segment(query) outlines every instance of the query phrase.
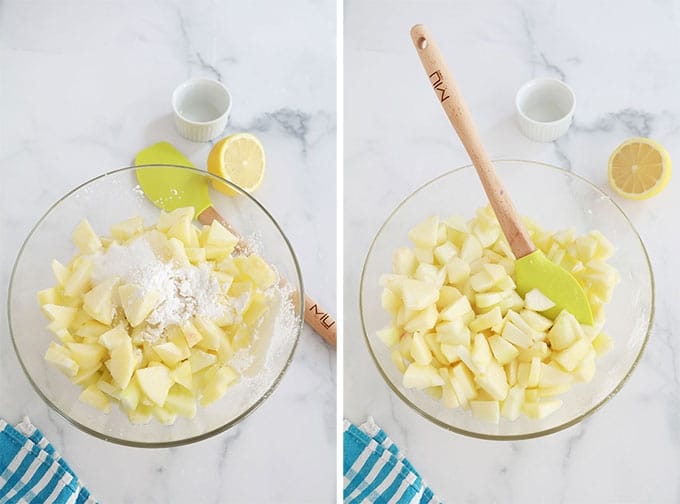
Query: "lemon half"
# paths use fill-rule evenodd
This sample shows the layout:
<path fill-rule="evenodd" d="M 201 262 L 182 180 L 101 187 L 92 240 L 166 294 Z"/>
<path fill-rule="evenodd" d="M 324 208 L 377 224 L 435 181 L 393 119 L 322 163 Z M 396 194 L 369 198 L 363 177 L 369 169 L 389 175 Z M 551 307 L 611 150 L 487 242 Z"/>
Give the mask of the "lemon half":
<path fill-rule="evenodd" d="M 649 198 L 658 194 L 663 190 L 670 180 L 672 169 L 672 165 L 670 155 L 662 145 L 655 141 L 648 138 L 638 137 L 626 140 L 616 148 L 609 158 L 608 167 L 608 176 L 610 184 L 617 193 L 626 198 L 639 200 Z"/>
<path fill-rule="evenodd" d="M 208 157 L 207 164 L 208 172 L 221 177 L 238 186 L 246 192 L 252 192 L 260 186 L 264 177 L 266 157 L 262 144 L 254 135 L 247 133 L 238 133 L 226 137 L 214 145 Z M 219 191 L 231 196 L 240 194 L 225 183 L 213 181 L 214 188 Z"/>

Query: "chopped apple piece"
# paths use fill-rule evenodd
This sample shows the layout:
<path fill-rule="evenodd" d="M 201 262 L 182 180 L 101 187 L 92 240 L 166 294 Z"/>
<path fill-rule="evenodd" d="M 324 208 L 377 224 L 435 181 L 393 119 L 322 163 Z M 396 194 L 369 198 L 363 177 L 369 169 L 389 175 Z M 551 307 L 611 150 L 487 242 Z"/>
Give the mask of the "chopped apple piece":
<path fill-rule="evenodd" d="M 443 380 L 435 368 L 429 365 L 424 365 L 416 363 L 411 363 L 406 370 L 403 377 L 403 385 L 407 388 L 412 388 L 423 389 L 434 386 L 440 386 L 444 384 Z"/>
<path fill-rule="evenodd" d="M 192 370 L 191 365 L 189 360 L 183 362 L 171 371 L 171 376 L 174 381 L 189 390 L 192 390 Z"/>
<path fill-rule="evenodd" d="M 555 306 L 555 303 L 546 296 L 538 289 L 533 289 L 526 293 L 524 301 L 526 308 L 535 312 L 540 312 L 551 309 Z"/>
<path fill-rule="evenodd" d="M 404 305 L 406 308 L 414 310 L 422 310 L 431 305 L 435 304 L 439 296 L 439 289 L 435 284 L 407 278 L 402 281 L 402 291 L 401 293 Z"/>
<path fill-rule="evenodd" d="M 378 337 L 386 346 L 390 348 L 395 345 L 398 341 L 401 334 L 395 325 L 390 325 L 376 332 L 376 334 Z"/>
<path fill-rule="evenodd" d="M 127 387 L 134 372 L 136 363 L 131 340 L 129 339 L 113 347 L 110 354 L 111 358 L 105 363 L 114 381 L 121 390 Z"/>
<path fill-rule="evenodd" d="M 407 247 L 402 247 L 395 250 L 393 257 L 393 270 L 396 274 L 406 276 L 408 277 L 413 275 L 418 265 L 418 261 L 413 251 Z"/>
<path fill-rule="evenodd" d="M 211 368 L 205 378 L 205 383 L 200 401 L 202 406 L 206 406 L 218 400 L 226 393 L 227 389 L 238 381 L 238 374 L 230 366 L 223 366 L 218 368 Z"/>
<path fill-rule="evenodd" d="M 189 389 L 183 387 L 173 386 L 169 391 L 166 399 L 164 409 L 182 416 L 189 418 L 194 418 L 197 410 L 196 405 L 196 399 Z"/>
<path fill-rule="evenodd" d="M 103 324 L 110 325 L 114 317 L 113 295 L 114 289 L 119 281 L 119 277 L 111 277 L 106 280 L 98 284 L 89 291 L 83 295 L 83 310 L 93 318 Z"/>
<path fill-rule="evenodd" d="M 409 239 L 418 247 L 427 247 L 432 248 L 437 245 L 438 237 L 439 218 L 436 216 L 431 216 L 410 230 L 408 234 Z"/>
<path fill-rule="evenodd" d="M 158 406 L 163 407 L 170 388 L 174 382 L 167 367 L 161 364 L 159 365 L 136 370 L 135 375 L 138 384 L 142 392 Z"/>
<path fill-rule="evenodd" d="M 110 411 L 110 402 L 108 397 L 100 390 L 99 390 L 95 384 L 91 384 L 80 393 L 79 398 L 80 401 L 104 412 L 108 414 Z"/>
<path fill-rule="evenodd" d="M 121 242 L 124 242 L 142 233 L 144 229 L 143 219 L 141 217 L 137 216 L 118 223 L 112 226 L 110 230 L 113 238 Z"/>
<path fill-rule="evenodd" d="M 87 219 L 83 219 L 75 228 L 71 236 L 72 240 L 79 250 L 81 254 L 91 254 L 99 250 L 102 246 L 101 240 L 99 238 L 92 228 Z"/>
<path fill-rule="evenodd" d="M 497 335 L 493 335 L 487 339 L 494 357 L 499 364 L 504 365 L 514 360 L 519 354 L 519 350 L 507 340 Z"/>
<path fill-rule="evenodd" d="M 487 422 L 498 424 L 500 417 L 499 401 L 491 401 L 473 400 L 469 403 L 474 417 Z"/>
<path fill-rule="evenodd" d="M 72 358 L 68 349 L 60 345 L 55 342 L 51 342 L 45 354 L 45 360 L 54 365 L 63 373 L 67 376 L 74 377 L 78 372 L 79 367 L 77 362 Z"/>
<path fill-rule="evenodd" d="M 139 285 L 133 284 L 125 284 L 118 287 L 118 292 L 123 310 L 128 321 L 133 328 L 141 324 L 155 308 L 161 300 L 161 295 L 158 291 L 150 290 L 145 292 Z"/>
<path fill-rule="evenodd" d="M 520 415 L 525 396 L 525 390 L 518 386 L 512 386 L 509 390 L 505 400 L 503 402 L 501 409 L 501 415 L 511 421 L 516 420 Z"/>

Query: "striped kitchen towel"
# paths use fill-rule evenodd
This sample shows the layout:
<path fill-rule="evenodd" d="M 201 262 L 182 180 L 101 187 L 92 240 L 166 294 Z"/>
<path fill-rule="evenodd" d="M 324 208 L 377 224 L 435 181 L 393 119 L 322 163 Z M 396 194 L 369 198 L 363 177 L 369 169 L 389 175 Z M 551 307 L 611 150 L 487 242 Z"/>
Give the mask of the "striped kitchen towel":
<path fill-rule="evenodd" d="M 23 421 L 14 427 L 0 417 L 0 504 L 39 504 L 96 504 L 97 502 L 81 484 L 73 471 L 36 427 L 31 424 L 27 416 Z"/>
<path fill-rule="evenodd" d="M 345 419 L 343 438 L 344 482 L 343 495 L 345 504 L 375 503 L 380 504 L 411 504 L 440 504 L 441 502 L 423 480 L 417 471 L 380 427 L 369 417 L 367 422 L 358 427 Z"/>

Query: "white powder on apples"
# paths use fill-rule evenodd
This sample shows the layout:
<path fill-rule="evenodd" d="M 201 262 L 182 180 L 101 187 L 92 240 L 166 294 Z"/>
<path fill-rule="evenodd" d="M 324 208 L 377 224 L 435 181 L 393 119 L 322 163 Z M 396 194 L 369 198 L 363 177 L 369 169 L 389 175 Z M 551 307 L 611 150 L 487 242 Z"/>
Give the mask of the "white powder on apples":
<path fill-rule="evenodd" d="M 130 283 L 138 285 L 141 289 L 141 296 L 153 290 L 160 294 L 160 301 L 146 319 L 148 325 L 143 336 L 146 340 L 153 342 L 159 339 L 167 326 L 174 325 L 182 325 L 195 316 L 214 320 L 222 317 L 229 307 L 219 300 L 224 300 L 218 280 L 212 275 L 208 266 L 202 264 L 198 267 L 191 265 L 179 266 L 172 261 L 162 261 L 156 254 L 151 245 L 143 236 L 124 245 L 112 244 L 104 254 L 94 255 L 93 281 L 97 283 L 111 277 L 119 277 L 122 283 Z"/>

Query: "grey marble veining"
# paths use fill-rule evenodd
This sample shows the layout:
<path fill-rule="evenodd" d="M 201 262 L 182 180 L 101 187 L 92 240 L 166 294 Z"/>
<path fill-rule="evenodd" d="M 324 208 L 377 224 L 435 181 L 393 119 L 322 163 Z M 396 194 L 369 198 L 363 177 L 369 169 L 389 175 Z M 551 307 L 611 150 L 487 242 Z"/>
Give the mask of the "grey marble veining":
<path fill-rule="evenodd" d="M 66 2 L 6 0 L 0 4 L 0 164 L 0 305 L 5 306 L 10 267 L 28 230 L 55 200 L 82 182 L 105 171 L 130 165 L 136 151 L 159 140 L 168 140 L 198 166 L 204 166 L 211 144 L 194 144 L 179 137 L 172 124 L 170 98 L 173 88 L 187 78 L 201 76 L 220 79 L 231 91 L 233 98 L 232 119 L 225 132 L 252 131 L 263 141 L 268 158 L 266 180 L 255 195 L 281 225 L 292 244 L 304 273 L 305 288 L 323 305 L 334 311 L 336 250 L 335 221 L 335 88 L 335 2 L 326 0 L 252 1 L 239 3 L 213 0 L 92 2 L 76 0 Z M 43 404 L 25 377 L 12 348 L 4 311 L 0 318 L 0 416 L 16 422 L 25 414 L 46 434 L 102 503 L 332 502 L 335 497 L 335 394 L 336 382 L 335 353 L 307 327 L 303 330 L 294 360 L 274 394 L 242 423 L 222 434 L 190 446 L 158 450 L 132 449 L 103 442 L 79 431 Z M 124 484 L 115 476 L 126 467 Z"/>

